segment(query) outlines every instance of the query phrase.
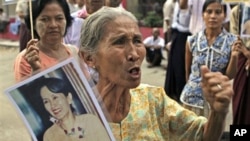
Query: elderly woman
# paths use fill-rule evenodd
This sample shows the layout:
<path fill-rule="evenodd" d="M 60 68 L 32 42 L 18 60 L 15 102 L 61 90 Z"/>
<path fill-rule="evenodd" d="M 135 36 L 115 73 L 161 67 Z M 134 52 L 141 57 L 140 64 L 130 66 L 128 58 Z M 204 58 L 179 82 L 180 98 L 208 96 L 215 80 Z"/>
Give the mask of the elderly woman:
<path fill-rule="evenodd" d="M 70 15 L 68 4 L 65 0 L 38 0 L 34 1 L 32 10 L 34 23 L 33 24 L 34 30 L 33 30 L 29 19 L 30 15 L 28 14 L 25 21 L 29 29 L 34 31 L 35 39 L 31 39 L 27 44 L 26 49 L 19 53 L 15 60 L 14 69 L 15 77 L 16 81 L 20 81 L 23 77 L 32 75 L 31 74 L 35 71 L 40 69 L 44 69 L 57 63 L 62 60 L 72 56 L 77 53 L 77 48 L 73 46 L 63 44 L 63 38 L 67 31 L 67 28 L 71 25 L 72 19 Z"/>
<path fill-rule="evenodd" d="M 122 140 L 132 141 L 141 140 L 169 140 L 173 141 L 178 140 L 202 140 L 206 141 L 219 140 L 224 128 L 225 122 L 225 118 L 228 112 L 229 104 L 233 93 L 229 79 L 225 76 L 218 72 L 210 72 L 206 66 L 201 67 L 202 77 L 202 86 L 204 95 L 211 106 L 210 115 L 207 120 L 205 117 L 198 116 L 194 113 L 184 108 L 166 95 L 163 88 L 140 83 L 141 79 L 141 65 L 145 56 L 145 48 L 142 41 L 142 36 L 140 32 L 136 18 L 129 12 L 119 8 L 112 8 L 104 7 L 87 18 L 83 25 L 83 29 L 81 33 L 81 45 L 79 55 L 82 60 L 86 62 L 88 66 L 94 68 L 99 74 L 99 80 L 96 87 L 99 92 L 99 99 L 106 112 L 105 114 L 110 123 L 112 131 L 117 141 Z M 218 83 L 221 88 L 216 87 Z"/>

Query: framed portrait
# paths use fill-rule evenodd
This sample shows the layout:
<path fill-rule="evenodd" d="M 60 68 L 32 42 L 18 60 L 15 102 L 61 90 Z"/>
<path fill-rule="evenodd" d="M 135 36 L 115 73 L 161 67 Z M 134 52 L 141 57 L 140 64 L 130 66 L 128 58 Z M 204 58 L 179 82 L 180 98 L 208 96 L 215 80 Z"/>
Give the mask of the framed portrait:
<path fill-rule="evenodd" d="M 34 141 L 58 140 L 62 141 L 67 140 L 83 139 L 84 140 L 115 140 L 110 129 L 101 107 L 95 95 L 96 95 L 88 80 L 77 61 L 73 58 L 70 58 L 56 65 L 37 73 L 30 77 L 6 89 L 5 93 L 16 108 L 29 131 Z"/>
<path fill-rule="evenodd" d="M 243 5 L 242 14 L 241 29 L 241 36 L 244 37 L 248 37 L 249 39 L 250 35 L 250 7 L 246 5 L 244 7 Z"/>

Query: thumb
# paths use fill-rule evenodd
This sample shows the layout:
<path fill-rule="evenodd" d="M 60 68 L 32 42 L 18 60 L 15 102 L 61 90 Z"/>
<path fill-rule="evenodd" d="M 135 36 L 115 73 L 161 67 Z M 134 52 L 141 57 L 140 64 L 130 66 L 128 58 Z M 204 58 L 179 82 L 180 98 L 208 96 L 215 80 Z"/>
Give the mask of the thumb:
<path fill-rule="evenodd" d="M 206 65 L 202 65 L 200 69 L 201 71 L 201 73 L 202 79 L 206 73 L 210 72 L 210 71 Z"/>

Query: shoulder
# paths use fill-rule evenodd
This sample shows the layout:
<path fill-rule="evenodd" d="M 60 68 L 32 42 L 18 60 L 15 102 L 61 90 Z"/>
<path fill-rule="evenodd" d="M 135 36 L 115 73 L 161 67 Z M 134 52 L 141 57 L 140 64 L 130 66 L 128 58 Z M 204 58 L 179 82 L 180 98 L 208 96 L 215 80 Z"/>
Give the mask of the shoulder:
<path fill-rule="evenodd" d="M 80 119 L 100 119 L 96 117 L 98 116 L 94 116 L 96 115 L 86 113 L 86 114 L 77 115 L 77 118 Z"/>
<path fill-rule="evenodd" d="M 65 44 L 65 47 L 72 53 L 70 54 L 76 55 L 77 55 L 77 54 L 79 50 L 75 45 L 67 44 Z"/>
<path fill-rule="evenodd" d="M 15 65 L 13 66 L 17 67 L 20 67 L 29 66 L 28 62 L 26 61 L 24 57 L 26 50 L 25 48 L 23 51 L 22 51 L 16 56 L 15 61 Z"/>
<path fill-rule="evenodd" d="M 45 131 L 44 136 L 45 139 L 51 139 L 55 134 L 58 130 L 59 129 L 57 125 L 53 124 L 52 126 Z"/>
<path fill-rule="evenodd" d="M 237 40 L 237 35 L 229 32 L 224 29 L 223 28 L 224 35 L 227 36 L 227 37 L 229 41 L 233 41 Z"/>

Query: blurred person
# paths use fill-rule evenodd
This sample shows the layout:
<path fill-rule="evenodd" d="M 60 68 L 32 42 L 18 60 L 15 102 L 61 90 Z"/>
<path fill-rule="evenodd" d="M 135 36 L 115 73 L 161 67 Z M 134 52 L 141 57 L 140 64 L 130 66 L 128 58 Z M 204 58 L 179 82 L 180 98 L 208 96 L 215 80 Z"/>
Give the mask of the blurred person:
<path fill-rule="evenodd" d="M 16 13 L 18 16 L 21 22 L 19 29 L 19 52 L 20 52 L 26 48 L 28 42 L 31 38 L 31 33 L 26 24 L 25 23 L 25 16 L 27 15 L 28 9 L 28 1 L 26 0 L 18 0 L 16 7 Z"/>
<path fill-rule="evenodd" d="M 226 5 L 217 0 L 210 0 L 205 2 L 202 8 L 202 15 L 206 28 L 195 35 L 188 37 L 187 41 L 185 57 L 186 62 L 185 64 L 186 80 L 186 84 L 183 89 L 180 99 L 186 108 L 193 110 L 199 114 L 207 116 L 209 106 L 208 106 L 206 101 L 204 101 L 201 85 L 200 83 L 202 78 L 201 77 L 200 66 L 205 65 L 213 72 L 220 72 L 225 75 L 229 77 L 229 79 L 233 79 L 236 73 L 237 64 L 238 56 L 237 47 L 242 45 L 241 40 L 235 35 L 226 31 L 223 27 L 223 22 L 226 17 Z M 220 88 L 219 84 L 217 88 Z"/>
<path fill-rule="evenodd" d="M 174 9 L 175 1 L 177 0 L 166 0 L 164 3 L 163 7 L 162 11 L 163 9 L 163 27 L 164 37 L 165 45 L 168 45 L 166 44 L 170 41 L 171 35 L 171 26 L 173 17 Z"/>
<path fill-rule="evenodd" d="M 239 125 L 246 124 L 250 124 L 250 114 L 245 110 L 250 107 L 250 96 L 249 98 L 250 92 L 250 75 L 249 77 L 250 69 L 250 38 L 249 36 L 247 37 L 241 37 L 243 41 L 243 47 L 239 47 L 237 50 L 238 50 L 240 54 L 239 55 L 237 68 L 237 72 L 234 78 L 233 87 L 235 95 L 233 97 L 232 108 L 233 106 L 233 124 L 237 124 Z M 240 35 L 241 31 L 241 25 L 244 7 L 248 7 L 250 6 L 250 2 L 245 2 L 240 4 L 239 4 L 234 7 L 231 12 L 230 19 L 230 32 L 236 34 L 236 35 Z"/>
<path fill-rule="evenodd" d="M 86 18 L 91 14 L 95 12 L 105 5 L 105 0 L 84 0 L 85 2 L 85 3 L 82 9 L 78 11 L 75 13 L 73 14 L 76 15 L 78 17 L 85 19 Z"/>
<path fill-rule="evenodd" d="M 6 13 L 5 13 L 3 8 L 0 8 L 0 31 L 1 33 L 5 31 L 6 31 L 7 26 L 9 22 L 9 19 Z"/>
<path fill-rule="evenodd" d="M 79 49 L 80 45 L 80 33 L 82 26 L 83 23 L 85 18 L 87 18 L 89 14 L 91 14 L 95 12 L 103 6 L 104 6 L 104 0 L 96 0 L 98 1 L 90 0 L 78 0 L 78 3 L 82 4 L 84 2 L 82 9 L 79 10 L 71 14 L 72 18 L 73 17 L 72 21 L 72 25 L 69 27 L 67 32 L 64 38 L 64 42 L 67 44 L 71 44 L 77 46 Z"/>
<path fill-rule="evenodd" d="M 43 141 L 68 141 L 70 140 L 79 141 L 90 140 L 88 141 L 97 140 L 109 141 L 110 139 L 108 134 L 103 125 L 98 117 L 92 114 L 81 114 L 77 115 L 74 111 L 74 107 L 73 106 L 74 102 L 73 100 L 75 95 L 76 95 L 62 79 L 49 77 L 51 78 L 44 78 L 39 80 L 39 87 L 37 88 L 41 98 L 44 106 L 46 110 L 50 115 L 51 121 L 54 121 L 52 126 L 48 128 L 45 132 L 43 137 Z"/>
<path fill-rule="evenodd" d="M 70 10 L 70 13 L 73 13 L 77 11 L 78 9 L 79 11 L 79 8 L 76 2 L 76 0 L 67 0 L 68 5 Z"/>
<path fill-rule="evenodd" d="M 189 32 L 189 27 L 191 12 L 189 9 L 181 9 L 178 1 L 176 1 L 175 4 L 173 16 L 173 21 L 171 27 L 171 41 L 170 39 L 171 44 L 169 52 L 168 61 L 168 66 L 166 72 L 165 83 L 164 88 L 166 92 L 169 96 L 170 97 L 179 102 L 180 102 L 180 95 L 186 83 L 185 74 L 185 45 L 187 38 L 187 37 L 192 34 Z"/>
<path fill-rule="evenodd" d="M 145 84 L 141 84 L 141 65 L 144 59 L 146 52 L 138 25 L 137 19 L 129 12 L 120 8 L 103 7 L 98 11 L 89 16 L 84 23 L 81 34 L 81 46 L 79 52 L 79 56 L 83 62 L 87 62 L 88 66 L 94 68 L 99 74 L 99 80 L 96 87 L 99 93 L 98 98 L 107 112 L 105 115 L 109 122 L 113 133 L 117 141 L 124 140 L 131 140 L 133 141 L 142 140 L 201 140 L 208 141 L 219 140 L 225 125 L 225 118 L 228 112 L 230 100 L 233 94 L 229 78 L 218 72 L 210 72 L 206 66 L 201 66 L 202 85 L 204 96 L 211 105 L 210 115 L 207 120 L 205 117 L 198 116 L 194 113 L 182 107 L 175 101 L 169 98 L 165 93 L 164 89 L 160 87 Z M 221 85 L 222 89 L 218 89 L 217 84 Z"/>
<path fill-rule="evenodd" d="M 83 8 L 85 3 L 85 0 L 76 0 L 76 3 L 79 10 Z"/>
<path fill-rule="evenodd" d="M 63 38 L 67 31 L 67 28 L 71 25 L 72 19 L 70 15 L 69 8 L 65 0 L 43 0 L 39 0 L 33 2 L 32 9 L 33 17 L 34 21 L 33 24 L 34 30 L 34 35 L 36 39 L 31 39 L 27 44 L 26 49 L 25 49 L 17 55 L 14 65 L 14 72 L 16 81 L 19 81 L 26 76 L 31 76 L 33 72 L 38 71 L 36 70 L 44 69 L 56 64 L 61 61 L 72 56 L 77 53 L 77 48 L 71 45 L 67 45 L 62 42 Z M 33 30 L 31 28 L 30 17 L 29 12 L 25 21 L 29 30 Z"/>
<path fill-rule="evenodd" d="M 143 42 L 146 49 L 146 60 L 149 64 L 149 68 L 162 65 L 161 64 L 161 62 L 163 57 L 162 53 L 164 46 L 164 40 L 161 36 L 160 38 L 160 32 L 159 28 L 153 28 L 152 31 L 152 35 L 144 39 Z"/>
<path fill-rule="evenodd" d="M 114 7 L 122 7 L 123 9 L 121 2 L 123 1 L 121 0 L 105 0 L 105 6 Z"/>

